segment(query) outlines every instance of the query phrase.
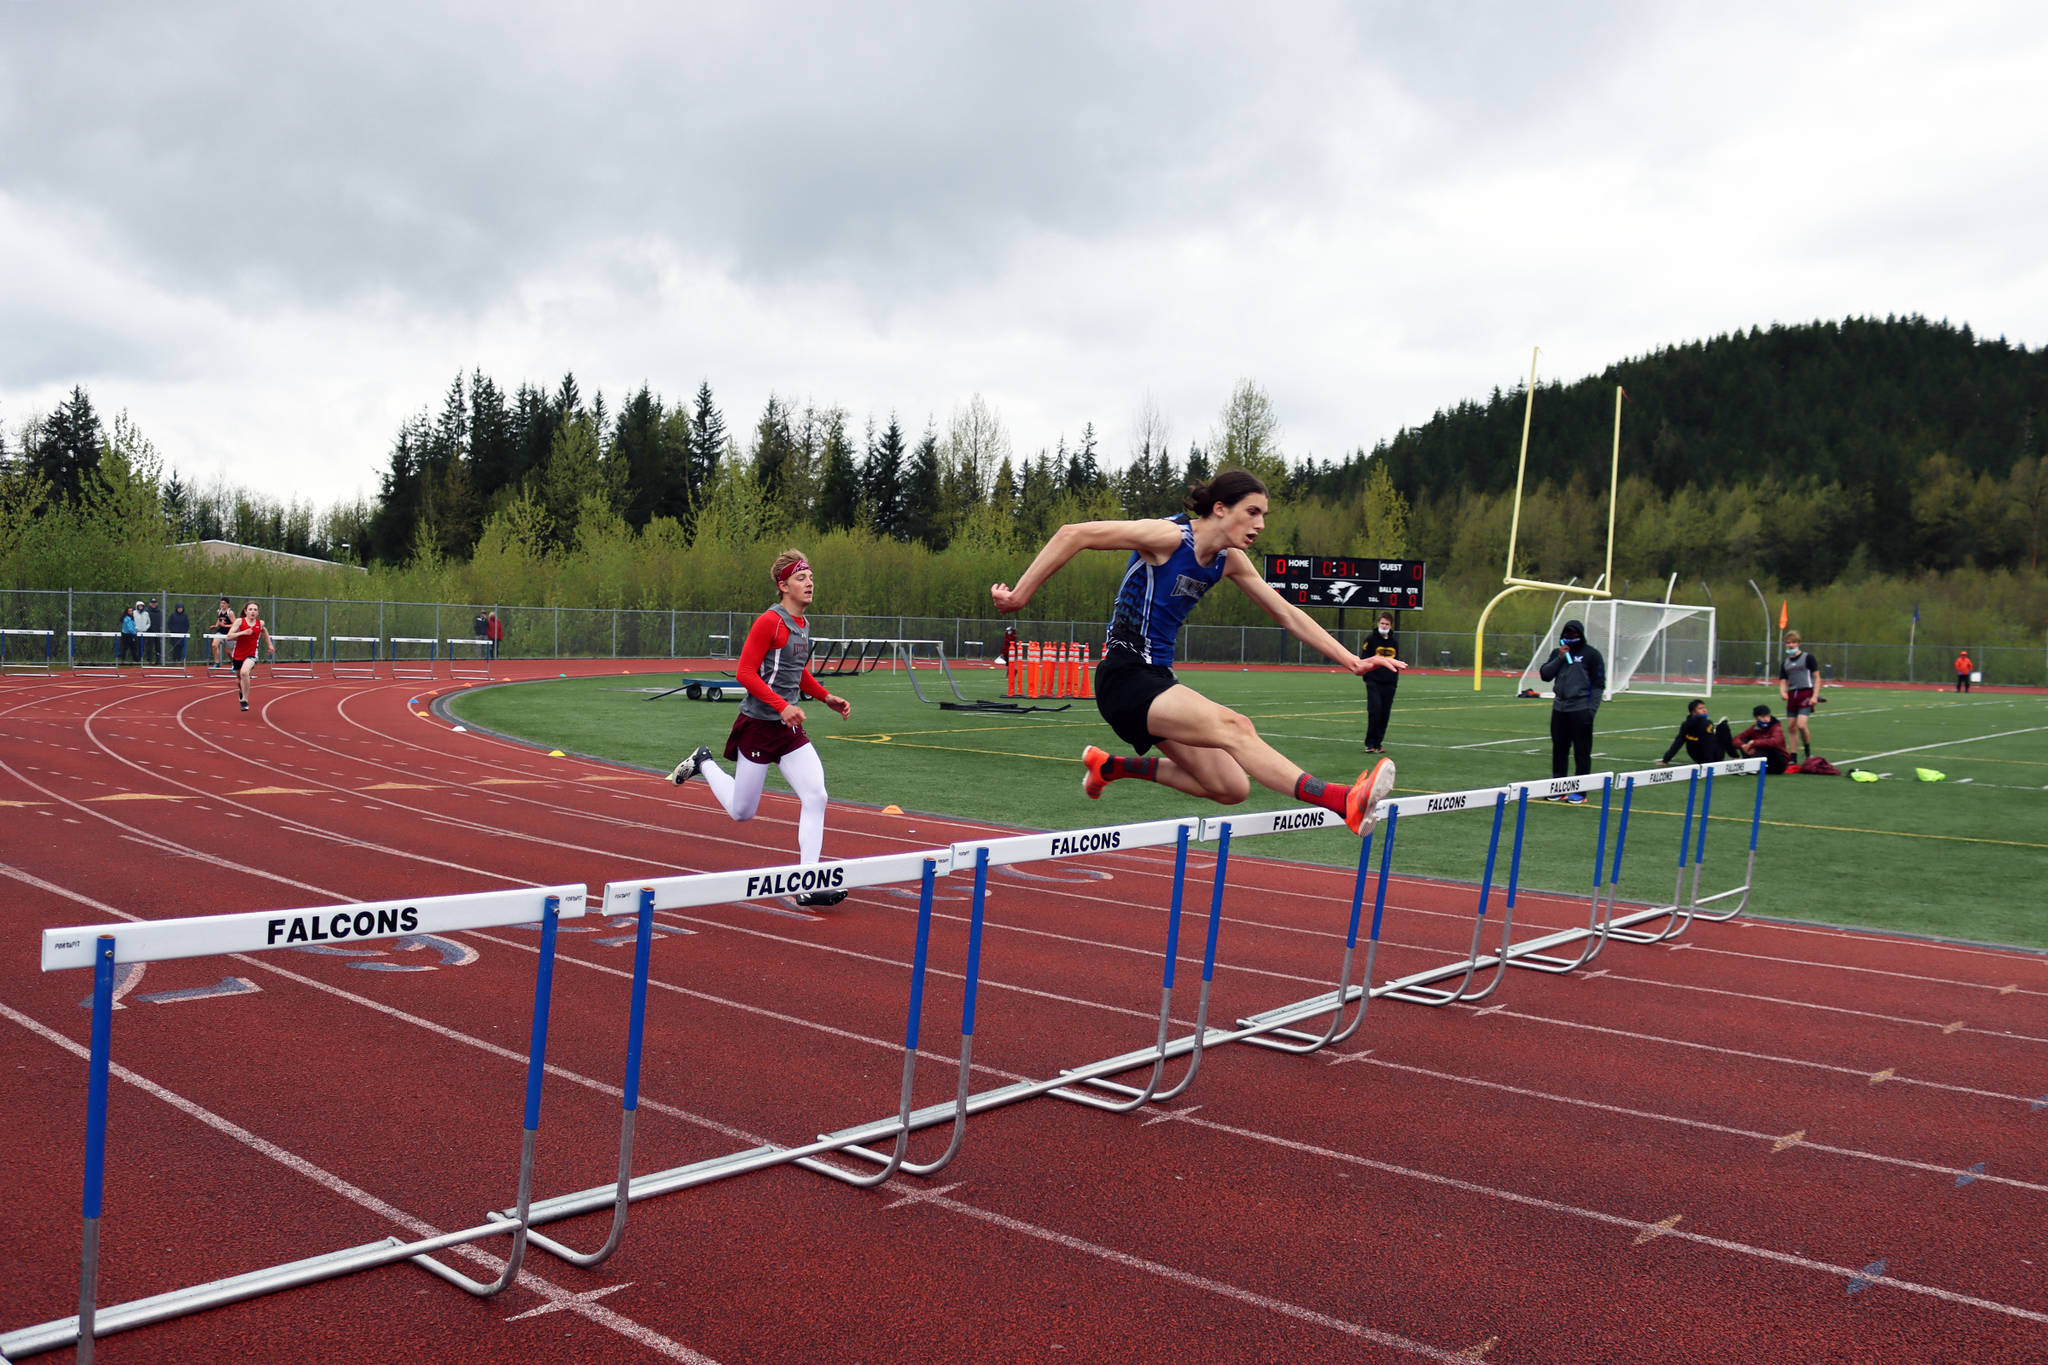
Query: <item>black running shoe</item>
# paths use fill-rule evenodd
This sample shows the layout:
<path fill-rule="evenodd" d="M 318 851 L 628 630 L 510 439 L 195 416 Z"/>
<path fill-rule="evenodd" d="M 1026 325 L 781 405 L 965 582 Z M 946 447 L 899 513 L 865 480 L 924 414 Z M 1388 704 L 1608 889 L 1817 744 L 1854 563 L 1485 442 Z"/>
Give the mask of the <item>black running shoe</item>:
<path fill-rule="evenodd" d="M 799 894 L 793 897 L 794 903 L 800 907 L 809 908 L 826 908 L 837 905 L 845 899 L 848 893 L 843 890 L 826 890 Z"/>
<path fill-rule="evenodd" d="M 707 746 L 701 746 L 690 755 L 677 764 L 668 776 L 672 784 L 680 785 L 700 772 L 704 764 L 713 758 L 712 750 Z"/>
<path fill-rule="evenodd" d="M 240 710 L 246 713 L 249 709 L 249 704 L 246 699 L 240 700 Z"/>

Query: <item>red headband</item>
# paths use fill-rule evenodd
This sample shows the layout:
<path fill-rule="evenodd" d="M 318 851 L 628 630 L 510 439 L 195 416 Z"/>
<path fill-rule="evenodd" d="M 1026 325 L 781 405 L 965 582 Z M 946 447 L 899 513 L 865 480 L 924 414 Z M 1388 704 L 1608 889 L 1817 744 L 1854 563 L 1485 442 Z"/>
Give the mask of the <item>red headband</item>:
<path fill-rule="evenodd" d="M 807 560 L 799 558 L 779 569 L 774 575 L 775 581 L 779 588 L 794 573 L 811 567 Z"/>

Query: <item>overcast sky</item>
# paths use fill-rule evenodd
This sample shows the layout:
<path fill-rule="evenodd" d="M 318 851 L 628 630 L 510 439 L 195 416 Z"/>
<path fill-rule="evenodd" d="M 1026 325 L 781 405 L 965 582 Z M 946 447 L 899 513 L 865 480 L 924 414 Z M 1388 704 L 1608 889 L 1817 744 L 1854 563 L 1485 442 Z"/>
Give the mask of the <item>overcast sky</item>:
<path fill-rule="evenodd" d="M 1748 325 L 1917 311 L 2034 347 L 2048 343 L 2048 6 L 1964 1 L 1809 5 L 886 3 L 229 5 L 0 0 L 0 424 L 9 432 L 83 383 L 105 417 L 124 408 L 185 475 L 325 502 L 374 491 L 398 425 L 469 369 L 552 388 L 565 370 L 614 401 L 643 382 L 674 401 L 708 379 L 733 431 L 747 431 L 770 392 L 921 427 L 980 392 L 1026 454 L 1093 423 L 1118 464 L 1149 394 L 1179 451 L 1207 435 L 1237 379 L 1253 377 L 1271 394 L 1288 454 L 1336 457 L 1524 376 L 1539 344 L 1542 379 L 1576 379 L 1620 358 Z"/>

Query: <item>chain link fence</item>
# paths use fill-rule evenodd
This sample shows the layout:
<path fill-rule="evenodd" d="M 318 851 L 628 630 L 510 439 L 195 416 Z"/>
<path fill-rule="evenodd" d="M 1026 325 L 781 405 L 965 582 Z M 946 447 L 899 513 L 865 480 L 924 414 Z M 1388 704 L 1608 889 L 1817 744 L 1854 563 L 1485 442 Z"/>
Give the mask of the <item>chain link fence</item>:
<path fill-rule="evenodd" d="M 312 638 L 315 658 L 331 658 L 336 636 L 473 641 L 484 638 L 490 613 L 496 612 L 502 632 L 499 658 L 702 658 L 732 655 L 757 613 L 574 608 L 476 603 L 426 603 L 258 597 L 229 602 L 236 614 L 253 599 L 274 636 Z M 0 589 L 0 628 L 51 631 L 60 663 L 81 648 L 97 659 L 103 638 L 90 632 L 118 632 L 127 609 L 153 602 L 151 631 L 164 632 L 181 604 L 194 641 L 214 627 L 216 598 L 152 588 L 131 593 Z M 1010 625 L 1034 641 L 1101 641 L 1104 621 L 1043 621 L 812 613 L 811 630 L 817 638 L 936 639 L 952 659 L 994 658 Z M 1956 643 L 1881 644 L 1807 641 L 1831 682 L 1912 682 L 1953 684 Z M 1322 656 L 1276 627 L 1190 624 L 1182 632 L 1178 658 L 1188 663 L 1322 666 Z M 1971 647 L 1970 657 L 1986 684 L 2048 686 L 2048 647 Z M 1473 665 L 1473 633 L 1404 629 L 1400 634 L 1408 660 L 1424 668 L 1469 671 Z M 1715 674 L 1724 682 L 1776 681 L 1777 640 L 1720 639 Z M 1525 632 L 1489 632 L 1480 647 L 1479 664 L 1485 671 L 1514 674 L 1526 666 L 1543 637 Z M 1331 632 L 1353 651 L 1362 647 L 1365 630 L 1346 627 Z"/>

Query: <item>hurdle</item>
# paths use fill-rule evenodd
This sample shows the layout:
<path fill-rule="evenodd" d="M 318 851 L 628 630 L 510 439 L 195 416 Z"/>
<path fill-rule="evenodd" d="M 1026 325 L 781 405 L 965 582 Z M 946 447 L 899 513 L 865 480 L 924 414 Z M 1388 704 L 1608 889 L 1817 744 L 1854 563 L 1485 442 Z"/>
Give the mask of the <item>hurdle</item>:
<path fill-rule="evenodd" d="M 56 630 L 51 629 L 22 628 L 0 628 L 0 676 L 25 676 L 54 677 L 56 672 L 55 659 Z M 39 637 L 43 643 L 40 658 L 36 657 L 31 641 Z"/>
<path fill-rule="evenodd" d="M 389 639 L 391 675 L 394 679 L 423 681 L 436 679 L 440 652 L 440 641 L 432 637 L 406 637 L 394 636 Z M 407 656 L 403 646 L 411 646 L 426 651 L 423 658 L 417 652 Z"/>
<path fill-rule="evenodd" d="M 120 677 L 122 633 L 117 631 L 72 631 L 67 632 L 67 661 L 74 677 Z M 100 657 L 101 652 L 107 648 L 104 641 L 112 641 L 112 659 Z M 85 645 L 82 654 L 80 641 L 93 642 Z"/>
<path fill-rule="evenodd" d="M 271 652 L 269 661 L 270 675 L 273 679 L 314 680 L 317 656 L 318 636 L 270 635 Z"/>
<path fill-rule="evenodd" d="M 374 680 L 382 649 L 382 638 L 346 635 L 336 635 L 329 638 L 330 674 L 337 679 L 360 680 Z M 345 650 L 351 657 L 343 658 Z"/>
<path fill-rule="evenodd" d="M 1688 792 L 1677 856 L 1677 867 L 1672 902 L 1655 907 L 1656 914 L 1641 914 L 1629 923 L 1610 926 L 1609 936 L 1630 942 L 1646 944 L 1668 941 L 1682 935 L 1696 917 L 1718 922 L 1734 918 L 1746 904 L 1753 884 L 1756 842 L 1759 834 L 1765 773 L 1760 760 L 1744 759 L 1680 769 L 1660 769 L 1634 775 L 1644 786 L 1661 785 L 1687 778 Z M 1756 774 L 1757 788 L 1751 816 L 1749 862 L 1742 885 L 1699 899 L 1699 888 L 1715 777 L 1739 775 L 1753 770 Z M 1629 925 L 1668 916 L 1663 928 L 1654 932 Z M 1704 911 L 1703 906 L 1739 896 L 1735 906 L 1724 910 Z M 1688 879 L 1688 847 L 1694 853 Z M 1617 880 L 1620 851 L 1617 847 Z"/>
<path fill-rule="evenodd" d="M 187 672 L 187 664 L 183 658 L 172 662 L 170 645 L 174 642 L 184 643 L 189 637 L 167 632 L 140 632 L 137 637 L 141 654 L 141 675 L 146 678 L 185 677 Z"/>
<path fill-rule="evenodd" d="M 91 968 L 94 974 L 82 1209 L 80 1311 L 76 1316 L 0 1335 L 0 1355 L 10 1359 L 76 1343 L 78 1360 L 90 1362 L 95 1339 L 210 1308 L 399 1261 L 409 1261 L 479 1297 L 490 1297 L 512 1283 L 523 1261 L 543 1081 L 557 922 L 585 914 L 586 887 L 565 885 L 417 899 L 51 929 L 42 934 L 42 971 Z M 516 1211 L 512 1227 L 499 1220 L 409 1243 L 392 1238 L 100 1309 L 97 1300 L 114 988 L 117 965 L 272 950 L 311 940 L 363 940 L 506 926 L 540 921 L 543 936 L 536 974 Z M 514 1240 L 505 1268 L 493 1283 L 481 1284 L 434 1260 L 432 1253 L 509 1232 Z"/>
<path fill-rule="evenodd" d="M 491 678 L 492 641 L 472 637 L 450 637 L 444 641 L 451 677 L 460 680 L 487 680 Z M 474 650 L 474 655 L 465 656 L 463 650 Z"/>
<path fill-rule="evenodd" d="M 884 658 L 889 641 L 863 638 L 859 639 L 818 638 L 813 640 L 813 649 L 808 667 L 814 677 L 853 676 L 873 671 Z"/>
<path fill-rule="evenodd" d="M 695 874 L 651 880 L 607 883 L 601 900 L 607 916 L 633 915 L 636 926 L 635 963 L 628 1014 L 626 1076 L 622 1089 L 618 1179 L 614 1183 L 535 1202 L 525 1213 L 534 1226 L 611 1208 L 614 1216 L 605 1242 L 592 1252 L 579 1252 L 543 1234 L 528 1232 L 531 1246 L 580 1266 L 595 1265 L 613 1254 L 621 1243 L 632 1202 L 779 1165 L 798 1164 L 851 1184 L 873 1186 L 900 1171 L 924 1175 L 938 1170 L 961 1150 L 965 1123 L 987 862 L 978 860 L 961 1028 L 962 1045 L 956 1103 L 910 1113 L 912 1076 L 919 1038 L 935 878 L 949 874 L 955 865 L 954 849 L 936 848 L 828 863 Z M 675 1168 L 634 1176 L 632 1170 L 653 914 L 815 890 L 848 890 L 915 881 L 920 883 L 918 924 L 906 1021 L 903 1084 L 896 1117 L 846 1130 L 794 1147 L 765 1145 Z M 919 1164 L 905 1161 L 909 1136 L 917 1128 L 950 1120 L 956 1125 L 951 1145 L 936 1161 Z M 853 1174 L 817 1158 L 842 1151 L 881 1162 L 883 1175 Z M 864 1145 L 894 1137 L 895 1150 L 886 1157 Z M 514 1210 L 487 1215 L 498 1223 L 513 1221 Z"/>

